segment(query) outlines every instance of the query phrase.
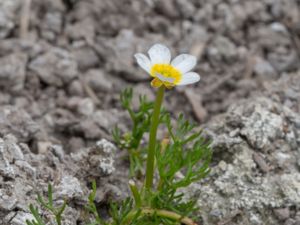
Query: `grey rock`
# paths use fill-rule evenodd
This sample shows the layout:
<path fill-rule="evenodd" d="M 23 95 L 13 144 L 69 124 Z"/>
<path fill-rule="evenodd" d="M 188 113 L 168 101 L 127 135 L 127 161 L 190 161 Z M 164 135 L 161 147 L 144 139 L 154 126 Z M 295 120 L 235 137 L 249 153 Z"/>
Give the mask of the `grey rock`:
<path fill-rule="evenodd" d="M 101 153 L 103 157 L 99 159 L 99 167 L 102 173 L 106 175 L 110 175 L 111 174 L 115 171 L 114 162 L 114 158 L 116 151 L 116 147 L 111 143 L 104 139 L 102 139 L 96 143 L 95 151 L 100 152 L 100 155 Z"/>
<path fill-rule="evenodd" d="M 110 110 L 97 110 L 92 116 L 93 121 L 99 126 L 103 128 L 108 131 L 112 131 L 111 130 L 118 122 L 118 120 L 120 117 L 119 111 L 115 110 L 117 109 L 112 109 Z"/>
<path fill-rule="evenodd" d="M 193 4 L 189 1 L 180 0 L 176 0 L 177 6 L 178 9 L 180 13 L 183 18 L 187 19 L 191 18 L 194 14 L 196 10 L 196 9 Z"/>
<path fill-rule="evenodd" d="M 77 68 L 77 64 L 75 60 L 71 54 L 67 51 L 59 48 L 52 48 L 52 49 L 36 58 L 29 64 L 29 68 L 33 71 L 39 76 L 41 80 L 50 85 L 58 86 L 62 86 L 63 84 L 67 84 L 75 78 L 76 78 L 78 73 Z"/>
<path fill-rule="evenodd" d="M 90 17 L 86 16 L 86 18 L 79 21 L 73 24 L 68 23 L 66 29 L 66 33 L 70 39 L 77 40 L 83 39 L 88 41 L 91 42 L 94 40 L 95 34 L 95 22 Z"/>
<path fill-rule="evenodd" d="M 84 148 L 85 144 L 83 139 L 82 138 L 78 138 L 74 137 L 69 140 L 68 148 L 69 148 L 71 153 L 76 153 L 80 151 L 80 150 Z"/>
<path fill-rule="evenodd" d="M 290 212 L 288 208 L 278 208 L 280 209 L 275 209 L 274 212 L 276 217 L 281 221 L 283 221 L 289 218 L 290 216 Z"/>
<path fill-rule="evenodd" d="M 179 48 L 177 51 L 182 53 L 183 52 L 189 53 L 195 56 L 199 59 L 201 59 L 201 57 L 204 53 L 206 48 L 206 42 L 209 40 L 210 36 L 205 27 L 203 26 L 196 25 L 191 23 L 184 23 L 183 30 L 183 38 L 180 38 Z"/>
<path fill-rule="evenodd" d="M 63 24 L 62 14 L 60 12 L 56 11 L 54 12 L 50 12 L 46 13 L 45 17 L 44 18 L 44 22 L 42 24 L 43 28 L 49 30 L 50 30 L 56 33 L 57 34 L 59 34 L 61 31 Z"/>
<path fill-rule="evenodd" d="M 270 26 L 273 31 L 278 32 L 284 33 L 286 34 L 288 32 L 287 29 L 282 23 L 275 22 L 270 25 Z"/>
<path fill-rule="evenodd" d="M 25 39 L 11 38 L 10 39 L 6 39 L 0 42 L 0 56 L 5 56 L 14 53 L 21 52 L 28 55 L 31 58 L 33 58 L 50 48 L 50 46 L 46 41 L 42 40 L 28 39 L 30 40 Z"/>
<path fill-rule="evenodd" d="M 64 158 L 64 151 L 63 146 L 59 145 L 51 145 L 49 148 L 50 152 L 51 150 L 55 156 L 62 162 L 63 162 Z"/>
<path fill-rule="evenodd" d="M 286 204 L 293 205 L 299 205 L 300 199 L 299 190 L 300 192 L 300 174 L 298 173 L 293 173 L 291 174 L 283 174 L 278 181 L 279 186 L 281 191 L 282 191 L 284 197 L 284 201 L 288 203 Z"/>
<path fill-rule="evenodd" d="M 267 61 L 261 58 L 257 57 L 256 59 L 255 57 L 254 71 L 257 76 L 262 80 L 272 79 L 273 80 L 277 78 L 278 76 L 275 70 L 271 64 Z"/>
<path fill-rule="evenodd" d="M 20 147 L 16 144 L 17 140 L 18 139 L 14 136 L 10 134 L 6 135 L 5 135 L 3 139 L 5 143 L 5 147 L 10 156 L 10 160 L 24 160 L 24 155 Z"/>
<path fill-rule="evenodd" d="M 111 175 L 115 170 L 115 166 L 114 164 L 115 160 L 116 148 L 113 144 L 108 141 L 104 139 L 102 139 L 96 143 L 96 145 L 83 151 L 71 155 L 72 159 L 76 162 L 81 163 L 81 164 L 86 162 L 87 164 L 85 165 L 90 165 L 90 167 L 89 168 L 85 168 L 88 173 L 89 174 L 99 176 L 99 175 L 106 176 Z"/>
<path fill-rule="evenodd" d="M 32 120 L 31 116 L 25 111 L 23 109 L 19 109 L 15 107 L 7 106 L 1 108 L 0 113 L 0 134 L 3 135 L 12 134 L 17 137 L 19 141 L 27 141 L 34 137 L 34 136 L 40 129 L 38 124 Z"/>
<path fill-rule="evenodd" d="M 279 115 L 271 112 L 272 107 L 273 103 L 265 99 L 260 102 L 256 102 L 250 103 L 246 105 L 236 105 L 232 106 L 229 110 L 230 117 L 228 121 L 234 121 L 234 123 L 241 123 L 242 128 L 240 132 L 243 137 L 246 138 L 250 145 L 257 149 L 261 149 L 268 148 L 270 145 L 272 140 L 283 137 L 283 132 L 282 128 L 283 122 L 282 117 Z"/>
<path fill-rule="evenodd" d="M 226 22 L 227 23 L 226 25 L 232 29 L 230 30 L 236 31 L 240 28 L 241 28 L 243 24 L 244 24 L 247 19 L 249 15 L 247 13 L 247 9 L 240 4 L 234 4 L 236 5 L 232 5 L 231 10 L 232 8 L 232 15 L 234 16 L 230 16 L 230 14 L 228 14 Z"/>
<path fill-rule="evenodd" d="M 4 218 L 4 222 L 8 224 L 8 221 L 10 225 L 22 225 L 26 224 L 26 220 L 32 221 L 33 219 L 35 222 L 35 219 L 31 213 L 21 212 L 23 211 L 19 211 L 15 213 L 13 214 L 15 215 L 9 215 L 5 217 L 7 218 Z M 13 218 L 10 218 L 11 217 Z"/>
<path fill-rule="evenodd" d="M 292 51 L 288 54 L 282 54 L 272 53 L 268 54 L 268 59 L 272 65 L 277 71 L 281 72 L 286 71 L 288 72 L 293 71 L 299 68 L 299 58 L 296 52 L 294 51 Z"/>
<path fill-rule="evenodd" d="M 291 218 L 287 220 L 286 220 L 284 224 L 285 225 L 299 225 L 299 222 L 294 220 L 295 219 L 291 219 Z"/>
<path fill-rule="evenodd" d="M 91 100 L 93 99 L 87 98 L 83 98 L 85 99 L 81 99 L 78 103 L 77 109 L 78 113 L 82 114 L 80 115 L 88 116 L 93 114 L 94 112 L 95 106 L 93 101 Z"/>
<path fill-rule="evenodd" d="M 86 82 L 94 91 L 99 92 L 107 92 L 112 91 L 113 87 L 113 81 L 110 76 L 105 73 L 105 71 L 97 69 L 91 69 L 87 71 L 87 72 L 84 76 L 84 78 Z"/>
<path fill-rule="evenodd" d="M 39 141 L 39 143 L 38 141 L 36 145 L 37 147 L 37 152 L 40 154 L 44 154 L 48 152 L 50 147 L 51 147 L 52 143 L 50 142 L 43 141 Z"/>
<path fill-rule="evenodd" d="M 84 193 L 81 187 L 81 185 L 78 179 L 77 178 L 66 174 L 66 175 L 63 176 L 57 188 L 57 191 L 54 196 L 56 199 L 61 198 L 71 199 L 76 198 L 82 198 Z"/>
<path fill-rule="evenodd" d="M 68 91 L 70 95 L 83 96 L 85 92 L 82 84 L 79 80 L 73 80 L 69 86 L 68 89 Z"/>
<path fill-rule="evenodd" d="M 77 223 L 77 222 L 81 217 L 82 216 L 79 211 L 75 208 L 73 208 L 69 206 L 70 207 L 67 207 L 64 213 L 64 215 L 62 223 L 66 225 L 72 225 Z"/>
<path fill-rule="evenodd" d="M 296 91 L 291 88 L 287 88 L 285 92 L 285 96 L 290 99 L 293 100 L 297 100 L 298 98 L 299 93 L 296 92 L 298 91 Z"/>
<path fill-rule="evenodd" d="M 115 169 L 115 160 L 116 148 L 111 142 L 104 140 L 98 141 L 93 147 L 86 149 L 79 149 L 75 155 L 71 156 L 64 154 L 62 146 L 50 144 L 46 151 L 41 154 L 32 154 L 26 144 L 18 145 L 17 142 L 19 140 L 11 135 L 6 135 L 4 139 L 0 139 L 0 172 L 2 176 L 0 176 L 1 187 L 0 188 L 0 223 L 7 224 L 24 224 L 26 219 L 34 219 L 30 215 L 28 205 L 35 199 L 37 191 L 44 194 L 41 190 L 47 191 L 48 179 L 55 179 L 56 182 L 50 181 L 53 185 L 55 204 L 62 204 L 62 198 L 67 198 L 70 205 L 65 211 L 63 223 L 72 225 L 78 221 L 82 212 L 76 205 L 81 205 L 86 204 L 88 189 L 85 185 L 87 176 L 104 179 L 104 177 L 108 177 L 114 173 Z M 105 182 L 105 187 L 102 186 L 98 187 L 99 191 L 111 196 L 114 194 L 121 196 L 122 191 L 109 183 Z M 41 208 L 40 211 L 43 215 L 48 215 Z M 10 170 L 14 172 L 7 173 Z M 6 170 L 5 174 L 1 173 Z M 4 179 L 5 177 L 10 179 Z"/>
<path fill-rule="evenodd" d="M 155 9 L 164 16 L 169 17 L 167 18 L 173 19 L 178 18 L 180 14 L 179 15 L 179 11 L 175 4 L 175 1 L 173 0 L 166 0 L 164 1 L 160 1 L 156 2 Z"/>
<path fill-rule="evenodd" d="M 261 170 L 262 172 L 267 173 L 269 170 L 270 169 L 268 165 L 264 159 L 260 154 L 256 153 L 253 154 L 253 159 L 254 161 L 258 166 Z"/>
<path fill-rule="evenodd" d="M 108 141 L 104 139 L 101 140 L 96 143 L 96 146 L 100 148 L 104 153 L 110 155 L 115 153 L 116 149 L 115 145 Z"/>
<path fill-rule="evenodd" d="M 0 92 L 0 104 L 3 105 L 8 105 L 10 101 L 11 97 L 10 94 L 2 92 Z"/>
<path fill-rule="evenodd" d="M 286 164 L 290 163 L 292 158 L 292 156 L 290 154 L 281 152 L 276 152 L 274 156 L 278 166 L 282 168 L 285 168 L 286 166 Z"/>
<path fill-rule="evenodd" d="M 252 223 L 250 224 L 257 225 L 262 225 L 264 223 L 262 217 L 258 214 L 254 212 L 250 212 L 249 215 L 250 213 L 249 218 L 250 216 L 249 221 Z"/>
<path fill-rule="evenodd" d="M 13 91 L 20 91 L 24 88 L 24 84 L 26 75 L 26 66 L 28 58 L 26 54 L 20 53 L 16 53 L 0 58 L 0 88 L 3 88 L 4 90 Z"/>
<path fill-rule="evenodd" d="M 55 41 L 57 34 L 61 33 L 61 32 L 63 25 L 63 17 L 61 12 L 57 11 L 52 11 L 54 12 L 47 12 L 43 19 L 42 23 L 41 24 L 41 29 L 42 27 L 41 33 L 42 37 L 50 41 Z"/>
<path fill-rule="evenodd" d="M 287 101 L 291 103 L 287 107 L 294 111 L 299 113 L 300 111 L 300 78 L 300 72 L 295 72 L 297 73 L 292 73 L 282 74 L 281 78 L 276 81 L 270 82 L 265 82 L 264 85 L 265 88 L 264 93 L 269 97 L 273 99 L 277 102 L 287 106 Z M 292 119 L 294 124 L 295 124 L 296 128 L 300 128 L 300 121 L 294 117 L 290 119 Z"/>
<path fill-rule="evenodd" d="M 15 176 L 15 171 L 13 167 L 11 165 L 11 157 L 8 151 L 7 152 L 7 147 L 2 139 L 0 139 L 0 163 L 1 161 L 0 168 L 0 172 L 1 176 L 8 178 L 14 178 Z"/>
<path fill-rule="evenodd" d="M 0 138 L 0 173 L 3 178 L 7 178 L 12 181 L 17 182 L 16 180 L 23 176 L 19 173 L 21 170 L 25 177 L 29 176 L 30 177 L 35 178 L 36 172 L 34 168 L 24 159 L 26 159 L 23 153 L 23 149 L 18 145 L 16 143 L 16 138 L 11 135 L 8 135 L 3 139 Z M 6 190 L 3 192 L 2 196 L 4 199 L 5 195 L 9 196 L 9 201 L 8 199 L 4 200 L 9 204 L 9 202 L 15 202 L 15 198 L 14 193 L 10 193 L 10 189 Z"/>
<path fill-rule="evenodd" d="M 15 166 L 19 168 L 19 169 L 23 171 L 30 177 L 36 178 L 36 168 L 35 168 L 28 163 L 27 161 L 21 160 L 16 160 L 14 164 L 15 164 Z"/>
<path fill-rule="evenodd" d="M 210 47 L 208 49 L 208 54 L 210 58 L 210 59 L 213 63 L 217 63 L 223 60 L 226 62 L 232 62 L 236 59 L 237 55 L 237 51 L 236 47 L 227 37 L 221 36 L 217 36 Z"/>
<path fill-rule="evenodd" d="M 54 42 L 56 37 L 55 33 L 49 30 L 42 30 L 41 32 L 41 36 L 45 39 L 51 42 Z"/>
<path fill-rule="evenodd" d="M 20 8 L 22 1 L 18 0 L 13 1 L 7 0 L 2 0 L 0 3 L 0 39 L 3 39 L 9 35 L 15 27 L 16 25 L 16 16 L 19 8 Z"/>
<path fill-rule="evenodd" d="M 79 68 L 82 70 L 87 70 L 85 69 L 96 67 L 99 63 L 100 61 L 94 50 L 89 47 L 82 46 L 84 47 L 79 47 L 74 49 L 72 52 L 77 63 Z"/>
<path fill-rule="evenodd" d="M 64 106 L 71 111 L 77 110 L 79 103 L 79 102 L 83 100 L 85 98 L 77 97 L 79 96 L 76 96 L 72 97 L 68 98 L 70 99 L 64 98 L 63 97 L 62 104 Z"/>
<path fill-rule="evenodd" d="M 189 193 L 191 197 L 199 199 L 198 204 L 202 209 L 201 214 L 205 225 L 215 224 L 227 218 L 231 218 L 233 212 L 237 211 L 241 212 L 245 212 L 244 216 L 253 224 L 264 224 L 266 218 L 274 224 L 282 224 L 273 213 L 266 213 L 269 208 L 286 208 L 289 206 L 295 206 L 300 204 L 300 191 L 299 174 L 295 160 L 290 159 L 289 163 L 285 166 L 282 174 L 278 174 L 274 173 L 274 167 L 279 168 L 274 155 L 280 150 L 291 157 L 294 157 L 295 151 L 291 144 L 295 140 L 286 139 L 282 127 L 287 121 L 289 117 L 299 118 L 299 116 L 282 105 L 265 98 L 261 97 L 259 98 L 246 100 L 238 102 L 231 106 L 223 116 L 217 118 L 206 125 L 205 133 L 213 138 L 212 147 L 215 152 L 215 155 L 219 155 L 222 160 L 218 165 L 212 168 L 211 176 L 198 184 L 191 187 L 184 193 Z M 266 162 L 261 163 L 259 157 L 251 157 L 259 154 L 256 152 L 264 150 L 264 159 L 271 165 L 266 165 Z M 289 132 L 296 132 L 292 126 L 287 128 Z M 238 137 L 243 137 L 238 141 L 233 141 L 233 139 Z M 235 130 L 235 138 L 229 135 Z M 282 147 L 277 149 L 277 145 Z M 288 218 L 285 214 L 283 218 Z"/>
<path fill-rule="evenodd" d="M 16 205 L 18 200 L 15 195 L 14 193 L 12 196 L 8 195 L 5 193 L 6 191 L 2 189 L 0 189 L 0 210 L 3 211 L 3 210 L 5 211 L 9 211 L 13 210 Z"/>
<path fill-rule="evenodd" d="M 98 123 L 102 123 L 98 121 L 97 123 L 96 122 L 92 117 L 92 119 L 88 117 L 89 118 L 82 118 L 79 123 L 77 123 L 69 128 L 71 132 L 73 132 L 83 134 L 84 137 L 88 139 L 97 139 L 101 138 L 105 136 L 105 132 L 99 127 Z M 95 113 L 91 116 L 94 117 Z"/>
<path fill-rule="evenodd" d="M 61 0 L 44 0 L 46 1 L 42 2 L 42 6 L 47 8 L 50 11 L 55 11 L 64 12 L 66 9 L 66 7 L 63 1 Z"/>
<path fill-rule="evenodd" d="M 297 73 L 292 73 L 282 74 L 281 78 L 276 81 L 270 82 L 266 82 L 264 83 L 265 91 L 264 89 L 265 95 L 266 95 L 275 101 L 284 105 L 296 112 L 300 112 L 300 88 L 299 90 L 300 84 L 300 76 L 299 72 L 295 72 Z M 300 122 L 295 118 L 293 118 L 293 123 L 295 124 L 296 128 L 300 128 Z"/>
<path fill-rule="evenodd" d="M 300 223 L 300 212 L 299 209 L 295 216 L 296 224 L 297 225 L 299 225 Z"/>
<path fill-rule="evenodd" d="M 14 22 L 9 17 L 5 12 L 1 10 L 0 13 L 0 38 L 2 39 L 9 35 L 9 34 L 11 31 L 15 26 Z"/>

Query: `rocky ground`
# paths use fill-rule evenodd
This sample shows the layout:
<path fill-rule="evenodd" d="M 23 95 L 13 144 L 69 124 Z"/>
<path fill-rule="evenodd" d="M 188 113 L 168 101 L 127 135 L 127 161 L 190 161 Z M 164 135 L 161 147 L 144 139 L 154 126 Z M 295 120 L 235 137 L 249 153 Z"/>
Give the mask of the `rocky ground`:
<path fill-rule="evenodd" d="M 120 91 L 131 85 L 137 94 L 146 94 L 150 100 L 154 98 L 154 91 L 149 84 L 149 77 L 138 68 L 133 59 L 134 52 L 144 52 L 154 43 L 160 42 L 169 46 L 174 54 L 188 52 L 198 57 L 199 62 L 196 69 L 201 75 L 202 81 L 190 87 L 178 88 L 167 93 L 165 104 L 175 117 L 182 111 L 204 128 L 206 136 L 213 139 L 214 156 L 211 175 L 201 182 L 190 187 L 189 195 L 197 200 L 200 207 L 199 220 L 204 225 L 300 225 L 300 10 L 300 0 L 162 0 L 31 0 L 0 0 L 0 224 L 23 225 L 25 220 L 31 217 L 27 206 L 35 201 L 37 190 L 46 191 L 48 182 L 53 182 L 56 199 L 67 198 L 69 202 L 64 224 L 83 224 L 82 207 L 86 202 L 91 180 L 96 178 L 98 185 L 97 201 L 104 211 L 108 198 L 123 199 L 127 194 L 127 165 L 119 157 L 119 150 L 112 143 L 111 128 L 118 124 L 125 131 L 129 126 L 128 115 L 123 111 L 118 100 Z"/>

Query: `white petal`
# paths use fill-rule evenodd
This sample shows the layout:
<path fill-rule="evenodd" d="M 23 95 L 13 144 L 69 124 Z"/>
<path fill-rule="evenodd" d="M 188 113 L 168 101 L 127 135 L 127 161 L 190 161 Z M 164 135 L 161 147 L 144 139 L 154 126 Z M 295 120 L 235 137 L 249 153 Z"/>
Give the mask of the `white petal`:
<path fill-rule="evenodd" d="M 195 66 L 197 62 L 197 58 L 194 56 L 186 54 L 181 54 L 173 59 L 171 64 L 176 68 L 182 72 L 183 73 L 185 73 L 191 71 Z"/>
<path fill-rule="evenodd" d="M 157 64 L 169 64 L 171 59 L 171 54 L 169 49 L 165 46 L 161 44 L 155 44 L 149 49 L 148 54 L 149 54 L 152 65 Z"/>
<path fill-rule="evenodd" d="M 156 75 L 160 80 L 165 82 L 174 83 L 175 79 L 170 77 L 166 77 L 158 73 L 156 73 Z"/>
<path fill-rule="evenodd" d="M 183 74 L 181 81 L 176 85 L 186 85 L 194 83 L 199 81 L 200 79 L 200 75 L 194 72 L 190 72 Z"/>
<path fill-rule="evenodd" d="M 172 60 L 171 64 L 174 66 L 178 65 L 180 63 L 192 55 L 186 54 L 181 54 L 177 56 Z"/>
<path fill-rule="evenodd" d="M 152 66 L 150 61 L 148 57 L 146 55 L 139 53 L 135 54 L 134 56 L 136 59 L 139 66 L 143 69 L 150 74 L 151 66 Z"/>

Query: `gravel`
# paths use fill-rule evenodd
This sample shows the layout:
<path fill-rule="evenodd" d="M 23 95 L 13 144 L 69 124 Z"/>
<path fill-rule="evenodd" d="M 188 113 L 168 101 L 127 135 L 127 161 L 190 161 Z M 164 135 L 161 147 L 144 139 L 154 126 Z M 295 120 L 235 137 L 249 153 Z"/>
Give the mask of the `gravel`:
<path fill-rule="evenodd" d="M 195 55 L 199 62 L 194 70 L 201 75 L 201 82 L 184 88 L 176 88 L 166 93 L 165 106 L 171 113 L 175 123 L 175 115 L 183 113 L 190 119 L 197 121 L 197 127 L 205 129 L 205 134 L 213 140 L 214 156 L 211 175 L 204 181 L 193 185 L 187 193 L 197 200 L 201 210 L 198 217 L 203 219 L 202 225 L 223 224 L 257 224 L 292 225 L 299 224 L 299 217 L 300 120 L 299 17 L 299 1 L 295 0 L 207 1 L 187 0 L 144 1 L 128 0 L 122 2 L 115 0 L 71 0 L 32 0 L 27 37 L 20 38 L 23 0 L 0 0 L 0 210 L 0 224 L 24 224 L 25 219 L 32 218 L 27 206 L 35 200 L 37 190 L 45 196 L 49 182 L 53 184 L 57 204 L 66 196 L 69 202 L 64 224 L 82 223 L 83 208 L 90 190 L 91 179 L 97 182 L 97 204 L 105 205 L 111 200 L 122 200 L 128 195 L 128 164 L 121 153 L 112 143 L 111 131 L 117 124 L 125 133 L 130 127 L 129 115 L 120 107 L 119 94 L 124 88 L 132 86 L 136 93 L 145 95 L 152 101 L 155 97 L 155 90 L 148 85 L 151 78 L 138 67 L 132 54 L 145 51 L 154 43 L 160 42 L 170 47 L 172 54 L 189 53 Z M 136 94 L 133 99 L 133 107 L 137 109 L 139 100 Z"/>

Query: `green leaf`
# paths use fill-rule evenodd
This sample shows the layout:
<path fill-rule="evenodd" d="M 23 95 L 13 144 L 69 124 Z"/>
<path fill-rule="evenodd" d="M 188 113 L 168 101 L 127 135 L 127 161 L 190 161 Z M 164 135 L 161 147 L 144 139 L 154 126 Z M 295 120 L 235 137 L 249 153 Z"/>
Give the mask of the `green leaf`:
<path fill-rule="evenodd" d="M 53 208 L 53 195 L 52 186 L 49 182 L 48 187 L 48 204 L 49 208 Z"/>
<path fill-rule="evenodd" d="M 30 211 L 34 217 L 36 221 L 32 220 L 31 223 L 34 225 L 45 225 L 45 224 L 42 219 L 40 215 L 37 207 L 34 207 L 31 203 L 29 206 Z"/>

